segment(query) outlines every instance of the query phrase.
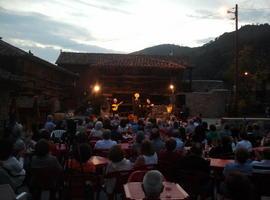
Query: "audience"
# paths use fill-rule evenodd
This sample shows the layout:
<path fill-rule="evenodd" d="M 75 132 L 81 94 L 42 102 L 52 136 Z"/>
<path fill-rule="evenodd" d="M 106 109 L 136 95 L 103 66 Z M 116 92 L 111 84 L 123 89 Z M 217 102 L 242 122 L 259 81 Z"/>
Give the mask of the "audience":
<path fill-rule="evenodd" d="M 52 115 L 48 115 L 46 123 L 40 125 L 45 128 L 38 131 L 36 125 L 35 138 L 39 142 L 28 145 L 32 138 L 32 134 L 27 134 L 31 129 L 25 131 L 19 128 L 4 136 L 9 136 L 13 139 L 0 139 L 0 183 L 8 183 L 15 189 L 24 184 L 26 174 L 35 168 L 53 168 L 60 171 L 64 170 L 61 164 L 65 163 L 65 169 L 71 169 L 71 172 L 79 172 L 95 174 L 101 171 L 97 170 L 91 159 L 93 155 L 92 148 L 96 150 L 94 155 L 99 155 L 97 150 L 105 150 L 110 153 L 101 155 L 108 158 L 109 162 L 104 169 L 105 187 L 107 193 L 112 194 L 117 179 L 109 177 L 112 172 L 135 169 L 148 169 L 152 167 L 159 169 L 161 172 L 154 170 L 147 172 L 144 177 L 142 185 L 146 199 L 158 199 L 163 189 L 163 175 L 170 181 L 176 181 L 179 174 L 186 171 L 205 174 L 208 179 L 210 172 L 210 162 L 203 156 L 226 159 L 235 156 L 235 162 L 226 165 L 223 171 L 225 178 L 225 196 L 232 200 L 242 198 L 249 199 L 252 191 L 250 184 L 243 175 L 250 175 L 254 172 L 259 173 L 270 173 L 270 149 L 264 150 L 262 159 L 258 155 L 256 161 L 250 160 L 254 145 L 258 145 L 263 133 L 258 133 L 259 127 L 255 128 L 247 125 L 243 126 L 241 130 L 247 129 L 247 132 L 241 132 L 240 139 L 233 149 L 232 136 L 237 142 L 239 129 L 226 125 L 222 131 L 216 130 L 220 127 L 211 124 L 208 131 L 207 123 L 198 118 L 190 120 L 188 124 L 173 117 L 161 119 L 149 118 L 142 118 L 138 120 L 133 116 L 128 119 L 116 116 L 93 118 L 87 117 L 81 120 L 67 119 L 58 121 L 53 119 Z M 261 141 L 262 147 L 270 144 L 270 134 L 261 130 L 265 135 Z M 211 191 L 212 185 L 205 181 L 202 185 L 203 190 Z M 58 142 L 66 143 L 66 150 L 62 152 Z M 204 153 L 210 147 L 209 155 L 203 154 L 203 146 L 205 146 Z M 92 128 L 90 135 L 88 137 L 86 130 Z M 242 194 L 244 190 L 249 188 L 248 194 Z M 125 143 L 122 147 L 116 143 Z M 126 152 L 128 157 L 124 158 Z M 234 191 L 239 191 L 239 195 Z M 4 180 L 5 175 L 8 179 Z M 91 140 L 92 149 L 89 140 Z"/>

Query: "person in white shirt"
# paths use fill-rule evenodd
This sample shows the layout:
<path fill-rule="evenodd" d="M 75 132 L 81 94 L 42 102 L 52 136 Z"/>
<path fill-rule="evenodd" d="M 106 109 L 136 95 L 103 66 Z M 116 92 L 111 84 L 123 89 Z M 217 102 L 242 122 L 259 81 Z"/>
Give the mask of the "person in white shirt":
<path fill-rule="evenodd" d="M 158 164 L 158 158 L 156 153 L 152 144 L 149 140 L 144 140 L 141 146 L 141 155 L 139 156 L 138 157 L 134 164 L 135 167 L 140 167 L 146 165 L 154 165 Z"/>
<path fill-rule="evenodd" d="M 105 174 L 107 175 L 113 172 L 130 170 L 133 168 L 133 164 L 129 160 L 124 157 L 124 153 L 120 145 L 114 145 L 110 150 L 108 157 L 111 162 L 108 164 L 106 169 Z M 105 188 L 107 192 L 107 193 L 112 194 L 115 186 L 116 180 L 115 178 L 105 178 Z"/>
<path fill-rule="evenodd" d="M 112 140 L 111 139 L 111 131 L 108 129 L 107 129 L 103 131 L 103 136 L 102 134 L 103 139 L 97 141 L 95 145 L 95 149 L 109 149 L 113 146 L 117 144 L 117 142 Z"/>
<path fill-rule="evenodd" d="M 252 151 L 252 145 L 250 141 L 248 141 L 247 137 L 248 139 L 248 137 L 246 132 L 242 132 L 240 135 L 241 141 L 237 142 L 235 149 L 236 150 L 242 148 L 249 150 L 247 151 L 250 152 Z"/>
<path fill-rule="evenodd" d="M 97 121 L 95 124 L 95 126 L 91 131 L 90 136 L 94 137 L 98 137 L 101 138 L 103 133 L 103 123 L 101 121 Z"/>

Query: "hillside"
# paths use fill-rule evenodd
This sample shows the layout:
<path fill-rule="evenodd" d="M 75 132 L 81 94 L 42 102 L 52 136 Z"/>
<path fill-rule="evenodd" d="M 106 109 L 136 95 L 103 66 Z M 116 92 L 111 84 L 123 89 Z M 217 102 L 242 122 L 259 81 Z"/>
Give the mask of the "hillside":
<path fill-rule="evenodd" d="M 193 48 L 177 46 L 178 45 L 165 44 L 151 47 L 132 53 L 135 54 L 160 55 L 169 55 L 173 50 L 173 55 L 185 57 L 189 57 L 189 62 L 194 66 L 193 77 L 195 79 L 220 79 L 222 80 L 226 78 L 226 74 L 230 71 L 230 67 L 234 61 L 234 32 L 231 32 L 223 34 L 214 40 L 202 46 Z M 261 58 L 266 58 L 268 63 L 270 63 L 270 24 L 264 24 L 260 25 L 248 25 L 244 26 L 239 29 L 239 52 L 247 47 L 253 48 L 254 59 Z"/>

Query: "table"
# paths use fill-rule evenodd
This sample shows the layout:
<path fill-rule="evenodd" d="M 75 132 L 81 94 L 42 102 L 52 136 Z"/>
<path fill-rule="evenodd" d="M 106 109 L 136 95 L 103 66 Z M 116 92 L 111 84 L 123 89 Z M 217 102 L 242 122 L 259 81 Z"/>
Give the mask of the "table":
<path fill-rule="evenodd" d="M 97 167 L 101 166 L 101 167 L 106 165 L 110 162 L 109 159 L 105 158 L 106 157 L 97 156 L 93 156 L 90 158 L 90 162 Z"/>
<path fill-rule="evenodd" d="M 187 199 L 189 196 L 179 184 L 168 182 L 163 182 L 164 188 L 164 189 L 160 196 L 160 199 L 169 199 L 180 200 Z M 142 182 L 130 182 L 124 185 L 124 187 L 125 195 L 127 199 L 137 200 L 142 199 L 144 199 L 145 196 L 143 191 L 142 188 Z"/>
<path fill-rule="evenodd" d="M 233 163 L 234 161 L 235 160 L 227 159 L 222 159 L 212 158 L 207 159 L 210 160 L 210 167 L 213 168 L 224 168 L 225 166 L 226 165 L 230 163 Z"/>

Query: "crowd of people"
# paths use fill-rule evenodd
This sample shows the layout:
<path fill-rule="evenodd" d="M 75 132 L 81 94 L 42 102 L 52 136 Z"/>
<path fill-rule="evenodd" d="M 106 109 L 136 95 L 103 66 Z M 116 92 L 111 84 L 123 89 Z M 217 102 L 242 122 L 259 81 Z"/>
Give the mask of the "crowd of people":
<path fill-rule="evenodd" d="M 195 117 L 184 122 L 174 117 L 163 119 L 148 118 L 136 119 L 134 117 L 122 118 L 116 115 L 111 117 L 97 117 L 93 116 L 75 119 L 69 118 L 61 120 L 54 120 L 53 116 L 49 115 L 46 122 L 38 129 L 36 125 L 30 130 L 25 130 L 24 126 L 17 122 L 12 123 L 1 135 L 0 144 L 0 184 L 9 184 L 17 192 L 31 188 L 31 169 L 51 167 L 57 171 L 62 172 L 68 169 L 75 170 L 85 173 L 93 173 L 97 171 L 96 166 L 88 160 L 94 155 L 102 155 L 110 161 L 100 174 L 104 177 L 102 184 L 108 194 L 113 193 L 116 179 L 105 177 L 110 173 L 125 170 L 142 169 L 146 166 L 152 166 L 155 170 L 151 170 L 143 177 L 143 187 L 146 197 L 157 198 L 162 191 L 162 180 L 178 182 L 183 172 L 199 172 L 205 175 L 200 193 L 205 193 L 206 196 L 211 196 L 213 185 L 210 176 L 212 172 L 210 165 L 209 158 L 235 159 L 235 161 L 225 166 L 223 171 L 224 183 L 219 186 L 219 193 L 231 199 L 237 199 L 240 191 L 246 200 L 252 198 L 251 192 L 252 184 L 248 178 L 253 172 L 270 173 L 270 150 L 266 148 L 261 154 L 253 150 L 257 146 L 270 146 L 270 134 L 267 130 L 263 130 L 256 124 L 249 124 L 241 129 L 227 124 L 222 127 L 218 127 L 214 124 L 208 124 L 199 117 Z M 54 155 L 56 145 L 63 143 L 67 146 L 67 153 L 63 156 Z M 122 148 L 121 143 L 128 143 L 128 151 Z M 242 182 L 240 186 L 237 182 Z"/>

